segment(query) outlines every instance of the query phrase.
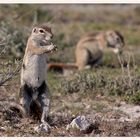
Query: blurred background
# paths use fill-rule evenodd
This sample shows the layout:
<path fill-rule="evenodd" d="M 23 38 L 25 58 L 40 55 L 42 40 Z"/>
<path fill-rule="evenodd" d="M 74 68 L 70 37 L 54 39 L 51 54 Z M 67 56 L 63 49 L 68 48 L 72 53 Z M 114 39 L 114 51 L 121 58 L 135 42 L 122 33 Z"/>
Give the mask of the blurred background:
<path fill-rule="evenodd" d="M 0 28 L 1 26 L 0 35 L 0 40 L 7 43 L 8 56 L 15 58 L 22 58 L 26 44 L 27 38 L 30 33 L 32 28 L 36 25 L 44 23 L 48 23 L 52 28 L 55 36 L 54 41 L 58 46 L 60 51 L 56 52 L 58 53 L 50 57 L 52 61 L 67 62 L 75 62 L 74 50 L 77 43 L 81 36 L 82 36 L 86 33 L 91 32 L 112 29 L 120 31 L 123 35 L 125 39 L 127 49 L 132 51 L 139 52 L 140 38 L 139 40 L 140 16 L 140 5 L 130 5 L 124 4 L 118 5 L 107 5 L 109 4 L 101 5 L 96 4 L 94 5 L 90 5 L 86 4 L 82 5 L 79 4 L 75 5 L 60 5 L 62 4 L 54 5 L 56 4 L 50 5 L 45 4 L 41 5 L 37 5 L 33 4 L 23 5 L 14 4 L 12 5 L 0 5 Z"/>

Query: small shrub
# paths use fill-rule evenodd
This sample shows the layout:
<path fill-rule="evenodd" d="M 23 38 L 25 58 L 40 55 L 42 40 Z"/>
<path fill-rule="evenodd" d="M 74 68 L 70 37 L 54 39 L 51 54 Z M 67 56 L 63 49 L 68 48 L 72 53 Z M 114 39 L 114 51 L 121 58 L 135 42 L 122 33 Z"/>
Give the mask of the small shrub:
<path fill-rule="evenodd" d="M 125 99 L 131 103 L 131 102 L 136 104 L 140 105 L 140 91 L 138 90 L 134 95 L 130 96 L 126 96 Z"/>
<path fill-rule="evenodd" d="M 130 82 L 130 77 L 126 75 L 126 76 L 119 75 L 115 77 L 109 75 L 109 72 L 102 72 L 92 73 L 86 72 L 82 72 L 80 73 L 76 73 L 73 78 L 69 80 L 63 79 L 58 87 L 59 87 L 59 91 L 65 94 L 80 93 L 89 94 L 87 93 L 93 94 L 100 93 L 106 96 L 120 96 L 125 98 L 125 100 L 130 101 L 134 103 L 136 103 L 140 101 L 140 77 L 138 76 L 132 76 Z"/>
<path fill-rule="evenodd" d="M 24 50 L 26 46 L 27 36 L 28 34 L 27 33 L 28 31 L 23 28 L 16 28 L 10 25 L 12 24 L 5 22 L 1 22 L 0 24 L 1 28 L 0 32 L 1 48 L 4 48 L 0 51 L 2 52 L 2 51 L 6 52 L 9 56 L 11 56 L 15 58 L 21 58 L 23 56 Z"/>
<path fill-rule="evenodd" d="M 64 88 L 62 89 L 64 93 L 70 93 L 79 92 L 83 93 L 94 89 L 95 88 L 101 88 L 105 86 L 106 82 L 107 81 L 103 78 L 106 78 L 102 76 L 98 77 L 98 75 L 82 73 L 77 73 L 75 76 L 75 78 L 69 81 L 65 81 L 65 80 L 61 82 L 61 86 L 59 86 Z"/>

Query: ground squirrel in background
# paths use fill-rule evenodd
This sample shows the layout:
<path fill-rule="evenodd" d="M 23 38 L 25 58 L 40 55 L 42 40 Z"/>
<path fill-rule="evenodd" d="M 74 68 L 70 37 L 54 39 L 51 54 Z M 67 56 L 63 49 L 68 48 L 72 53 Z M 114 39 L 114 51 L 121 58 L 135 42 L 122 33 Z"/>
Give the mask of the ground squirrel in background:
<path fill-rule="evenodd" d="M 109 51 L 110 51 L 116 54 L 121 54 L 123 50 L 124 44 L 125 46 L 124 39 L 124 38 L 119 31 L 111 30 L 106 30 L 108 31 L 104 31 L 95 33 L 90 33 L 83 36 L 78 42 L 76 46 L 75 51 L 76 62 L 74 63 L 70 63 L 66 64 L 62 63 L 49 63 L 48 66 L 48 70 L 50 69 L 54 70 L 58 71 L 57 70 L 61 71 L 66 70 L 76 69 L 80 70 L 89 69 L 96 65 L 98 65 L 102 63 L 102 59 L 104 54 L 106 50 Z"/>

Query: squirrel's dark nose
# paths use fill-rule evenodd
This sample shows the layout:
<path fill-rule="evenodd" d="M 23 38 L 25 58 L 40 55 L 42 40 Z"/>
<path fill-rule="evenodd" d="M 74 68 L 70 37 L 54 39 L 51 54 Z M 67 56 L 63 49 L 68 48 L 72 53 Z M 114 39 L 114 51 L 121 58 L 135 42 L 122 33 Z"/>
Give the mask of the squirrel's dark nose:
<path fill-rule="evenodd" d="M 120 38 L 118 36 L 116 39 L 117 42 L 120 42 Z"/>
<path fill-rule="evenodd" d="M 51 40 L 53 37 L 53 35 L 51 35 Z"/>

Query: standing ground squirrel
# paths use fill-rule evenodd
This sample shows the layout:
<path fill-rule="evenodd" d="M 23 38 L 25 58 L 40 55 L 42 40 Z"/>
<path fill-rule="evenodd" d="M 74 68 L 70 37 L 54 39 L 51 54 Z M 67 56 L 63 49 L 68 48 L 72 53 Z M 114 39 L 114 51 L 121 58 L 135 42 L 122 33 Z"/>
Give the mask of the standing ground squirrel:
<path fill-rule="evenodd" d="M 41 114 L 41 122 L 47 126 L 49 126 L 47 122 L 47 119 L 50 107 L 50 95 L 48 87 L 45 81 L 46 77 L 47 67 L 47 53 L 49 53 L 56 50 L 56 46 L 51 42 L 53 35 L 50 28 L 48 26 L 45 25 L 34 27 L 31 34 L 29 38 L 28 39 L 24 57 L 23 60 L 21 72 L 21 77 L 20 96 L 20 102 L 23 107 L 25 112 L 24 112 L 26 116 L 30 116 L 31 114 L 31 106 L 34 102 L 39 107 L 42 113 Z"/>

